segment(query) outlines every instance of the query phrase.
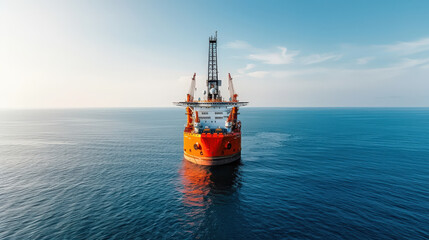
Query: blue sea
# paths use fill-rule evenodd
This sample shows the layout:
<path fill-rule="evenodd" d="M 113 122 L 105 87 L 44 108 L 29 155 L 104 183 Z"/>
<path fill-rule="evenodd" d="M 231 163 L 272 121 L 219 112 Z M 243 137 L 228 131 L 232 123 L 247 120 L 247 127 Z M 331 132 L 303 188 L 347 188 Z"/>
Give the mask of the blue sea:
<path fill-rule="evenodd" d="M 242 132 L 242 160 L 234 164 L 212 167 L 201 167 L 183 160 L 182 133 L 186 119 L 184 108 L 35 110 L 0 110 L 0 239 L 429 239 L 429 108 L 241 108 Z"/>

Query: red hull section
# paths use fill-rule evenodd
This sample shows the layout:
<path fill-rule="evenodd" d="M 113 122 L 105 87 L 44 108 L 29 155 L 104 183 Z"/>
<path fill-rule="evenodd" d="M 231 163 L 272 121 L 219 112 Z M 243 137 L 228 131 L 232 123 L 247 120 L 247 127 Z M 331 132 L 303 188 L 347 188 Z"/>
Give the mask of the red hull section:
<path fill-rule="evenodd" d="M 226 164 L 234 161 L 239 159 L 241 152 L 241 133 L 227 133 L 229 134 L 216 133 L 212 134 L 208 133 L 198 134 L 194 133 L 184 132 L 184 155 L 186 160 L 202 165 L 217 165 Z"/>

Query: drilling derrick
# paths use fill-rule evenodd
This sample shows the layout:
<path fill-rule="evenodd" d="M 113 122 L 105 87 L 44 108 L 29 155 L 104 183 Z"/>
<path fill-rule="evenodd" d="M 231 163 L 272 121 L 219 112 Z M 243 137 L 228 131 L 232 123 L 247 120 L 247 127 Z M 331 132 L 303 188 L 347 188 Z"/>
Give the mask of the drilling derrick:
<path fill-rule="evenodd" d="M 220 102 L 221 98 L 219 88 L 221 86 L 221 82 L 218 78 L 217 52 L 217 33 L 216 31 L 215 36 L 211 36 L 209 39 L 209 47 L 208 66 L 208 70 L 207 91 L 207 100 L 212 100 L 214 101 L 219 100 Z"/>

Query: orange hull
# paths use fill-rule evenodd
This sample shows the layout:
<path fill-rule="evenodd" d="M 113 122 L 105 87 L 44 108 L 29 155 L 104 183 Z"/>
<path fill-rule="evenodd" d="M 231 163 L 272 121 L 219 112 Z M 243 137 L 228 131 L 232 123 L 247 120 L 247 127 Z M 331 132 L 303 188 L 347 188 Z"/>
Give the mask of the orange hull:
<path fill-rule="evenodd" d="M 197 133 L 184 132 L 184 155 L 185 159 L 191 162 L 201 165 L 220 165 L 229 163 L 240 159 L 241 153 L 241 133 L 226 133 L 228 134 L 216 133 L 212 134 L 208 133 L 196 134 Z"/>

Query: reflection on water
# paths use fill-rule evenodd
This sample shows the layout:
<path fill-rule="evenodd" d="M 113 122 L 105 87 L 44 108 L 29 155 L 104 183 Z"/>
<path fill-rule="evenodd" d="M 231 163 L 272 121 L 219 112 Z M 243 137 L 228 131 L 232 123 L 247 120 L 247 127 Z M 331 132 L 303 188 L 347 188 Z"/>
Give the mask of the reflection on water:
<path fill-rule="evenodd" d="M 183 159 L 180 173 L 181 181 L 183 186 L 182 190 L 185 205 L 190 206 L 197 206 L 202 207 L 211 203 L 215 200 L 221 200 L 221 196 L 228 196 L 235 193 L 240 186 L 240 177 L 239 167 L 242 162 L 238 161 L 227 165 L 217 166 L 205 166 L 197 165 Z"/>
<path fill-rule="evenodd" d="M 194 238 L 203 239 L 214 239 L 215 236 L 225 239 L 236 235 L 240 225 L 245 221 L 242 210 L 239 196 L 241 184 L 240 161 L 226 165 L 218 166 L 202 166 L 191 163 L 183 159 L 180 171 L 180 179 L 181 183 L 180 190 L 182 194 L 183 208 L 185 217 L 182 221 L 183 225 Z"/>

